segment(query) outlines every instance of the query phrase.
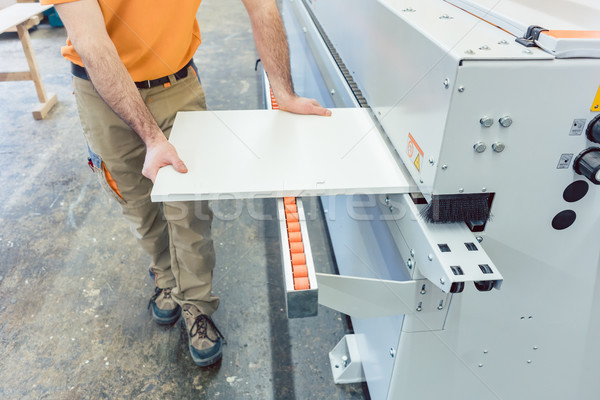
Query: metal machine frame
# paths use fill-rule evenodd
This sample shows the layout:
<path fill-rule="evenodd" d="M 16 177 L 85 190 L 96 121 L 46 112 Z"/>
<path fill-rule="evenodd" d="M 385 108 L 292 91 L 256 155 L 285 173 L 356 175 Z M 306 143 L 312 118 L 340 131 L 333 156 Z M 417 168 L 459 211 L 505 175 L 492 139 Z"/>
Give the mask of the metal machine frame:
<path fill-rule="evenodd" d="M 353 107 L 368 103 L 391 146 L 406 165 L 426 199 L 441 194 L 494 192 L 492 215 L 483 232 L 473 234 L 464 226 L 428 225 L 419 219 L 419 211 L 409 195 L 325 197 L 322 201 L 340 276 L 317 275 L 320 303 L 350 314 L 356 334 L 343 339 L 330 355 L 336 383 L 366 380 L 373 399 L 597 399 L 600 350 L 597 337 L 600 326 L 600 247 L 598 241 L 600 190 L 572 169 L 573 158 L 587 148 L 598 146 L 583 134 L 585 126 L 598 114 L 592 107 L 600 85 L 600 60 L 592 58 L 560 59 L 536 47 L 522 47 L 512 35 L 443 0 L 402 1 L 382 0 L 284 0 L 282 10 L 292 53 L 292 70 L 297 91 L 316 98 L 326 106 Z M 579 180 L 586 189 L 582 196 L 569 197 L 568 193 Z M 485 280 L 498 290 L 483 291 L 469 283 Z M 471 264 L 458 276 L 450 267 Z M 449 282 L 463 285 L 460 293 L 449 288 Z M 577 218 L 561 223 L 565 211 Z M 489 277 L 479 265 L 489 265 L 493 275 Z M 532 0 L 530 7 L 544 3 Z"/>

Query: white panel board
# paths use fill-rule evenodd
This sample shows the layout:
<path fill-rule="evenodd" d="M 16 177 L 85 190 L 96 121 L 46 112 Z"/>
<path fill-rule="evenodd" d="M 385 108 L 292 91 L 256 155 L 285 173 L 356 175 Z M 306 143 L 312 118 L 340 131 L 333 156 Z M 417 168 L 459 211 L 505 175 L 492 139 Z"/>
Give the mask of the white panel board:
<path fill-rule="evenodd" d="M 404 193 L 417 189 L 405 169 L 397 161 L 365 108 L 332 109 L 332 117 L 298 115 L 276 110 L 206 111 L 178 113 L 172 130 L 170 139 L 190 171 L 185 174 L 178 173 L 170 166 L 160 169 L 152 193 L 152 201 L 211 200 L 229 198 L 300 196 L 366 193 Z"/>

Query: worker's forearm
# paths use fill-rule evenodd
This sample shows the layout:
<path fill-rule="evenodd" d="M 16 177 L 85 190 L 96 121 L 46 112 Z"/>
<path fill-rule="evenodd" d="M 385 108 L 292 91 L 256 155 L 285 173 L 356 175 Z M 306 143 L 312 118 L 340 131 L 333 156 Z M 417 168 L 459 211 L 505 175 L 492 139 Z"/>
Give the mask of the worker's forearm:
<path fill-rule="evenodd" d="M 78 0 L 80 1 L 59 4 L 55 6 L 66 28 L 75 49 L 82 59 L 85 66 L 95 88 L 108 105 L 138 134 L 147 146 L 155 142 L 165 141 L 165 138 L 145 104 L 125 67 L 121 61 L 116 49 L 107 32 L 99 4 L 96 0 Z"/>
<path fill-rule="evenodd" d="M 136 132 L 147 146 L 159 141 L 166 140 L 140 95 L 128 72 L 122 63 L 112 43 L 101 48 L 93 48 L 98 46 L 90 46 L 80 47 L 79 54 L 83 61 L 94 87 L 110 108 L 126 123 Z"/>
<path fill-rule="evenodd" d="M 278 10 L 274 1 L 259 1 L 257 5 L 256 1 L 248 0 L 245 3 L 248 10 L 252 25 L 253 32 L 257 49 L 275 95 L 278 100 L 283 100 L 295 96 L 291 78 L 289 52 L 285 30 Z"/>

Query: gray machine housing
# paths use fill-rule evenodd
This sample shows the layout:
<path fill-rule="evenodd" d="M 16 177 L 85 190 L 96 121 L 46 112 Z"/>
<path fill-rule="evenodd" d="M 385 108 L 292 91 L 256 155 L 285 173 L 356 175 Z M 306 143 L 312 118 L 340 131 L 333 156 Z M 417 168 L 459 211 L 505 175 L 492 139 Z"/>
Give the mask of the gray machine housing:
<path fill-rule="evenodd" d="M 447 295 L 433 290 L 422 295 L 435 305 L 444 298 L 443 306 L 393 315 L 364 317 L 375 305 L 359 308 L 352 320 L 364 375 L 373 399 L 568 399 L 593 400 L 599 396 L 600 310 L 599 188 L 574 171 L 571 162 L 582 150 L 599 145 L 588 141 L 583 128 L 598 114 L 590 108 L 600 87 L 600 58 L 560 59 L 538 48 L 527 48 L 515 42 L 515 36 L 445 1 L 339 0 L 284 0 L 282 8 L 292 50 L 293 72 L 297 90 L 330 106 L 354 107 L 358 104 L 347 88 L 359 89 L 391 144 L 426 198 L 439 194 L 494 193 L 491 218 L 484 231 L 473 236 L 473 241 L 484 250 L 503 277 L 502 288 L 484 293 L 467 284 L 462 293 Z M 423 239 L 409 235 L 406 227 L 417 218 L 402 204 L 404 195 L 391 194 L 382 198 L 330 197 L 322 200 L 340 275 L 384 282 L 406 282 L 424 279 L 423 266 L 430 254 L 423 249 Z M 585 181 L 589 187 L 586 194 L 576 201 L 565 201 L 564 190 L 575 181 Z M 556 230 L 552 219 L 567 209 L 577 215 L 573 222 Z M 527 2 L 534 20 L 536 7 L 559 9 L 564 2 L 531 1 Z M 577 28 L 573 18 L 565 17 L 563 29 Z M 321 34 L 335 51 L 333 56 L 320 40 Z M 415 162 L 415 150 L 419 155 L 419 166 Z M 588 10 L 598 10 L 591 1 Z M 552 23 L 564 16 L 555 15 Z M 437 282 L 429 276 L 428 284 Z"/>

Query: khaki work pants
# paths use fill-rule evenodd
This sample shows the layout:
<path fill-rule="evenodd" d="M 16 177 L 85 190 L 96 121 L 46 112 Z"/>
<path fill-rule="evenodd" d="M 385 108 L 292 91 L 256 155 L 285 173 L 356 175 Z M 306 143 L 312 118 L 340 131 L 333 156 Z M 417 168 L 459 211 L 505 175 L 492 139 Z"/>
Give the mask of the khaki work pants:
<path fill-rule="evenodd" d="M 219 299 L 211 294 L 213 269 L 215 264 L 215 255 L 211 232 L 212 212 L 207 202 L 180 202 L 152 203 L 150 197 L 152 182 L 141 174 L 145 153 L 145 147 L 139 136 L 110 109 L 96 91 L 90 81 L 74 77 L 75 94 L 81 122 L 90 153 L 91 164 L 105 190 L 121 205 L 124 217 L 128 220 L 132 231 L 140 245 L 152 258 L 151 270 L 156 276 L 156 285 L 161 288 L 173 288 L 172 296 L 180 304 L 190 303 L 196 305 L 203 313 L 210 315 L 217 309 Z M 171 85 L 138 90 L 159 126 L 168 139 L 177 111 L 206 110 L 204 92 L 193 68 L 189 66 L 188 77 L 176 81 L 171 75 Z"/>

